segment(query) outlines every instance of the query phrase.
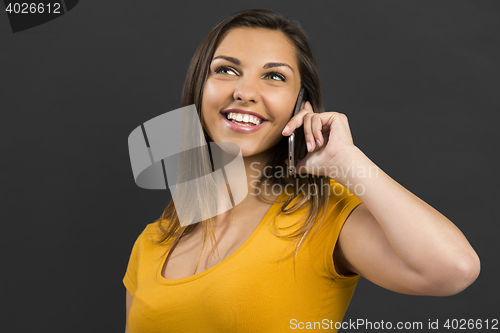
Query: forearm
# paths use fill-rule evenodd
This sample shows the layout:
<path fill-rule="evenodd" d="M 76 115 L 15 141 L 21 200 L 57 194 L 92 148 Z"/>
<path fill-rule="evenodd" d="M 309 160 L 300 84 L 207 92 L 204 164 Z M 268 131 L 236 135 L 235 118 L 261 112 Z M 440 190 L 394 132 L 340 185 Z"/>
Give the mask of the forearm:
<path fill-rule="evenodd" d="M 331 168 L 332 173 L 338 175 L 335 179 L 359 197 L 379 224 L 395 252 L 406 265 L 420 275 L 426 278 L 437 280 L 442 278 L 446 280 L 449 276 L 464 275 L 478 275 L 472 270 L 479 265 L 479 259 L 467 240 L 458 228 L 444 216 L 396 182 L 381 170 L 358 149 L 354 147 L 343 154 L 339 161 L 335 162 Z"/>

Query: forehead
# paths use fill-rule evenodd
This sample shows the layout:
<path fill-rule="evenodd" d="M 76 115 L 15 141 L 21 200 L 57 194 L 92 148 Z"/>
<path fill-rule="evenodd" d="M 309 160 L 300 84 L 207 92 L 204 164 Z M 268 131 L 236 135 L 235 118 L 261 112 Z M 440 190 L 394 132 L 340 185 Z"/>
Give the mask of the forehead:
<path fill-rule="evenodd" d="M 274 61 L 281 61 L 289 64 L 293 67 L 297 69 L 296 50 L 294 45 L 285 34 L 280 31 L 261 28 L 248 28 L 233 28 L 226 32 L 215 51 L 214 56 L 222 55 L 231 56 L 243 60 L 251 60 L 263 62 Z"/>

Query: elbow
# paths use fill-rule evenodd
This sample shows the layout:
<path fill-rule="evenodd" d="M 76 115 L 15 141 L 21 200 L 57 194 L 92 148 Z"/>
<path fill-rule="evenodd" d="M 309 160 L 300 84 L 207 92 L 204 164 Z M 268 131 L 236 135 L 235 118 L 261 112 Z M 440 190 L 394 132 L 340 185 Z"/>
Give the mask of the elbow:
<path fill-rule="evenodd" d="M 473 250 L 472 253 L 450 262 L 446 265 L 443 265 L 438 274 L 432 281 L 429 295 L 434 296 L 450 296 L 455 295 L 461 292 L 471 285 L 477 278 L 480 272 L 480 260 L 476 253 Z"/>
<path fill-rule="evenodd" d="M 456 289 L 452 294 L 453 295 L 457 294 L 461 292 L 471 285 L 478 277 L 480 273 L 480 259 L 474 251 L 469 260 L 464 260 L 460 266 L 458 273 L 460 277 L 458 285 Z"/>

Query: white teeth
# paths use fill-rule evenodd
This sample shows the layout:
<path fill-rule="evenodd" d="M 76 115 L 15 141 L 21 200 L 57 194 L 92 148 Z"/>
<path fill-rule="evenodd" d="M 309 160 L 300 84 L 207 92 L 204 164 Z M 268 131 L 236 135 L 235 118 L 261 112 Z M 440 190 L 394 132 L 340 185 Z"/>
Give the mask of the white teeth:
<path fill-rule="evenodd" d="M 252 123 L 256 125 L 259 125 L 261 122 L 260 118 L 252 116 L 252 115 L 230 112 L 227 116 L 228 119 L 233 119 L 240 122 Z"/>

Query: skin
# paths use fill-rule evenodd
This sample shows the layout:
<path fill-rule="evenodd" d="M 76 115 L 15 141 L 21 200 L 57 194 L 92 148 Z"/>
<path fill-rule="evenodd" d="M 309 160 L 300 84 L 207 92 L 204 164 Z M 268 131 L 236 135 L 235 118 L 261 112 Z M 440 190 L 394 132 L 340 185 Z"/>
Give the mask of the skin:
<path fill-rule="evenodd" d="M 241 148 L 244 157 L 261 155 L 279 142 L 282 138 L 281 132 L 291 117 L 294 106 L 300 87 L 300 75 L 296 58 L 294 45 L 280 32 L 262 29 L 236 28 L 229 31 L 216 49 L 205 86 L 202 103 L 202 115 L 208 135 L 215 141 L 228 141 L 238 144 Z M 254 133 L 246 134 L 237 133 L 227 128 L 220 120 L 220 111 L 230 108 L 237 108 L 257 113 L 268 120 L 264 127 Z"/>
<path fill-rule="evenodd" d="M 310 104 L 306 103 L 305 109 L 291 119 L 282 135 L 288 135 L 298 126 L 303 125 L 309 153 L 298 165 L 300 172 L 321 175 L 337 174 L 335 180 L 354 192 L 363 203 L 357 207 L 346 221 L 340 234 L 334 256 L 338 270 L 345 274 L 357 273 L 376 284 L 387 289 L 405 294 L 443 296 L 456 294 L 468 287 L 479 276 L 480 266 L 479 258 L 465 237 L 453 223 L 433 208 L 393 180 L 372 162 L 358 147 L 354 146 L 347 119 L 344 114 L 334 112 L 314 113 Z M 350 172 L 336 172 L 349 170 L 356 165 L 354 177 Z"/>
<path fill-rule="evenodd" d="M 477 278 L 480 268 L 479 258 L 459 229 L 448 219 L 386 175 L 354 145 L 346 116 L 335 112 L 314 113 L 309 102 L 305 103 L 300 113 L 290 119 L 300 87 L 300 79 L 294 46 L 283 33 L 264 29 L 236 28 L 229 31 L 216 49 L 205 87 L 202 104 L 202 115 L 207 132 L 213 141 L 232 142 L 240 146 L 244 157 L 250 194 L 256 194 L 249 182 L 259 173 L 252 162 L 258 162 L 263 166 L 272 147 L 284 136 L 290 135 L 296 127 L 303 126 L 309 152 L 297 166 L 299 173 L 330 176 L 356 194 L 363 201 L 349 216 L 340 234 L 334 254 L 335 268 L 342 274 L 357 273 L 384 288 L 406 294 L 443 296 L 455 294 L 466 288 Z M 212 267 L 236 251 L 261 221 L 270 206 L 255 195 L 249 195 L 241 204 L 218 217 L 215 230 L 219 246 L 219 256 L 209 254 L 208 248 L 202 252 L 202 259 L 196 273 Z M 165 278 L 179 278 L 192 275 L 201 249 L 202 229 L 196 227 L 191 234 L 183 238 L 173 250 L 162 272 Z M 256 112 L 269 121 L 256 133 L 244 134 L 231 131 L 222 122 L 220 111 L 228 108 L 237 108 Z M 362 177 L 353 177 L 351 173 L 343 174 L 337 170 L 350 170 L 354 165 L 367 171 Z M 127 290 L 127 317 L 133 299 Z M 265 69 L 271 63 L 287 64 Z"/>
<path fill-rule="evenodd" d="M 234 28 L 225 35 L 216 49 L 210 67 L 210 72 L 205 83 L 202 104 L 202 115 L 206 130 L 213 141 L 231 142 L 237 144 L 241 149 L 246 170 L 249 195 L 233 209 L 217 216 L 214 225 L 217 239 L 219 255 L 211 255 L 208 247 L 202 248 L 202 228 L 196 228 L 188 235 L 182 238 L 173 250 L 162 272 L 163 276 L 170 279 L 185 277 L 212 267 L 236 251 L 246 240 L 264 217 L 272 204 L 263 201 L 257 194 L 257 189 L 251 185 L 252 181 L 260 176 L 260 169 L 264 167 L 271 149 L 282 139 L 282 130 L 291 117 L 300 86 L 300 75 L 293 45 L 283 33 L 264 29 Z M 255 133 L 241 133 L 233 131 L 226 126 L 221 115 L 221 111 L 234 108 L 255 112 L 268 121 Z M 267 199 L 273 200 L 278 196 L 269 192 Z M 200 264 L 196 267 L 200 250 L 202 253 Z"/>
<path fill-rule="evenodd" d="M 291 117 L 300 88 L 301 83 L 297 60 L 295 54 L 295 47 L 282 32 L 263 29 L 239 28 L 232 28 L 222 39 L 215 51 L 213 59 L 210 65 L 210 71 L 205 84 L 202 103 L 202 117 L 207 133 L 214 142 L 231 142 L 236 144 L 240 147 L 246 168 L 248 191 L 253 196 L 248 196 L 246 201 L 255 204 L 256 190 L 251 182 L 260 177 L 270 151 L 282 138 L 281 132 Z M 244 134 L 232 131 L 221 120 L 221 111 L 234 108 L 254 112 L 268 121 L 257 132 Z M 239 213 L 234 208 L 227 214 Z M 227 220 L 223 215 L 222 220 Z"/>
<path fill-rule="evenodd" d="M 249 195 L 239 204 L 229 211 L 217 216 L 214 226 L 219 255 L 210 254 L 209 247 L 201 248 L 203 234 L 201 228 L 196 228 L 188 235 L 182 238 L 172 251 L 162 271 L 164 278 L 175 279 L 193 275 L 201 251 L 201 260 L 196 272 L 201 272 L 217 264 L 235 252 L 250 236 L 272 205 L 261 200 L 251 182 L 262 172 L 258 166 L 264 167 L 270 151 L 282 138 L 281 132 L 291 117 L 300 88 L 300 75 L 293 45 L 283 33 L 264 29 L 234 28 L 227 32 L 216 49 L 213 58 L 203 94 L 202 107 L 202 115 L 207 133 L 213 141 L 230 142 L 237 144 L 241 149 L 246 170 Z M 268 121 L 255 133 L 244 134 L 231 131 L 223 123 L 220 112 L 229 108 L 235 108 L 255 112 Z M 127 290 L 126 294 L 127 318 L 133 298 Z M 268 200 L 274 200 L 278 196 L 269 191 Z M 268 186 L 264 185 L 264 194 Z"/>

